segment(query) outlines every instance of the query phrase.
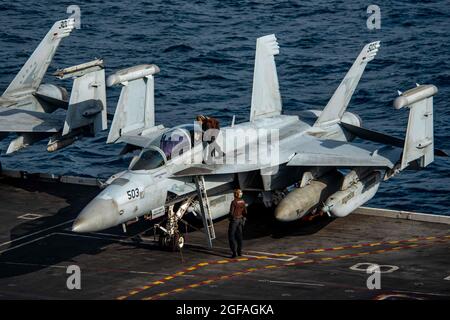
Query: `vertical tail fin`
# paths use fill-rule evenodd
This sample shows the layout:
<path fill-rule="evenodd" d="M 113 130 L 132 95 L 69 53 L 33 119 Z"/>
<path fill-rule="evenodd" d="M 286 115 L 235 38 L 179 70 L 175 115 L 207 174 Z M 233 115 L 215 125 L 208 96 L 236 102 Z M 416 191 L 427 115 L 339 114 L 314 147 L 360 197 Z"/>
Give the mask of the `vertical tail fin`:
<path fill-rule="evenodd" d="M 380 42 L 376 41 L 365 45 L 361 52 L 327 104 L 314 125 L 315 126 L 327 126 L 339 122 L 345 111 L 358 84 L 368 62 L 374 59 L 380 46 Z"/>
<path fill-rule="evenodd" d="M 251 105 L 250 121 L 252 121 L 259 118 L 268 117 L 281 114 L 282 105 L 274 56 L 279 54 L 279 48 L 277 40 L 274 34 L 271 34 L 257 39 L 254 70 L 253 87 Z"/>
<path fill-rule="evenodd" d="M 123 134 L 130 133 L 136 134 L 155 125 L 154 106 L 154 79 L 153 75 L 160 71 L 159 67 L 155 65 L 150 65 L 146 64 L 133 67 L 122 70 L 113 75 L 109 76 L 107 82 L 108 86 L 112 86 L 119 83 L 123 85 L 107 141 L 107 143 L 115 143 Z"/>
<path fill-rule="evenodd" d="M 3 94 L 4 96 L 13 95 L 17 92 L 28 91 L 35 91 L 39 86 L 50 64 L 62 38 L 69 36 L 74 27 L 75 23 L 74 19 L 67 19 L 65 20 L 57 21 L 52 27 L 38 46 L 8 87 Z"/>
<path fill-rule="evenodd" d="M 424 167 L 434 161 L 434 146 L 433 123 L 433 97 L 438 91 L 434 85 L 420 85 L 415 88 L 409 90 L 403 93 L 394 100 L 394 108 L 399 109 L 405 107 L 409 107 L 409 117 L 400 170 L 408 167 L 411 162 L 415 160 L 419 160 L 419 167 Z"/>

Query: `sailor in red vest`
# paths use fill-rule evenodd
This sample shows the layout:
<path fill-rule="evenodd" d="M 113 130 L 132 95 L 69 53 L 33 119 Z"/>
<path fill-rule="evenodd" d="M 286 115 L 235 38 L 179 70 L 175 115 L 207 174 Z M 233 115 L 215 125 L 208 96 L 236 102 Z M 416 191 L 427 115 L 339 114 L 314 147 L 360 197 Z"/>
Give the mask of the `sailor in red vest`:
<path fill-rule="evenodd" d="M 229 242 L 232 253 L 232 258 L 242 255 L 242 251 L 243 229 L 244 225 L 247 214 L 246 202 L 242 199 L 243 193 L 239 188 L 234 191 L 234 199 L 231 203 L 230 208 L 230 220 L 228 232 Z"/>

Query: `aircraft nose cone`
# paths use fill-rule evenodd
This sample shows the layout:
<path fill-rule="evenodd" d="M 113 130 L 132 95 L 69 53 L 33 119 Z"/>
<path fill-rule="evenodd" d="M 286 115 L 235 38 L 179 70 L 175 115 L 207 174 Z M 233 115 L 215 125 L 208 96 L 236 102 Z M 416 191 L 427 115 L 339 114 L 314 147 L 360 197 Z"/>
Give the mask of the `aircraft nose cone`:
<path fill-rule="evenodd" d="M 72 227 L 72 231 L 77 233 L 88 232 L 94 232 L 106 229 L 112 227 L 116 225 L 119 217 L 119 212 L 116 204 L 112 200 L 98 199 L 94 199 L 85 207 L 76 219 Z"/>

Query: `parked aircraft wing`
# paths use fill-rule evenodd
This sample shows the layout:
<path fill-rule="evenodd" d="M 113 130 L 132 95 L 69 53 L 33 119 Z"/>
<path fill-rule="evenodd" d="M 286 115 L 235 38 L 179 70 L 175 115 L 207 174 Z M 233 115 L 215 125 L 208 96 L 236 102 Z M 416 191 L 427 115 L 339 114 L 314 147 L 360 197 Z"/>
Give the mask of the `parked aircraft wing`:
<path fill-rule="evenodd" d="M 64 124 L 64 114 L 53 114 L 31 111 L 20 109 L 13 109 L 9 108 L 4 110 L 0 110 L 0 132 L 4 132 L 8 133 L 12 132 L 23 133 L 30 133 L 37 132 L 35 133 L 50 132 L 58 132 Z"/>
<path fill-rule="evenodd" d="M 107 85 L 112 86 L 118 84 L 123 85 L 109 134 L 107 139 L 107 143 L 111 143 L 122 142 L 118 140 L 123 136 L 131 134 L 137 135 L 141 132 L 154 126 L 155 125 L 154 108 L 154 80 L 153 75 L 159 73 L 159 66 L 146 64 L 132 67 L 119 71 L 113 75 L 109 76 L 107 80 Z"/>
<path fill-rule="evenodd" d="M 366 167 L 393 168 L 400 158 L 401 153 L 401 149 L 389 146 L 385 146 L 377 149 L 377 147 L 363 144 L 345 142 L 333 140 L 311 139 L 307 142 L 303 143 L 301 147 L 296 154 L 287 164 L 289 166 L 324 166 L 343 167 L 357 167 L 359 166 Z"/>

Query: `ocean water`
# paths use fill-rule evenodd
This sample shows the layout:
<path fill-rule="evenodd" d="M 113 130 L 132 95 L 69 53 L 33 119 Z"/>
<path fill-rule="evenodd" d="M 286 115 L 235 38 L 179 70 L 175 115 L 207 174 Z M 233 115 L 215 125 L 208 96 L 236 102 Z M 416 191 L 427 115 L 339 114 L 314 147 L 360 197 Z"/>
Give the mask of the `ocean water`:
<path fill-rule="evenodd" d="M 213 114 L 225 124 L 235 115 L 238 122 L 249 118 L 255 44 L 256 37 L 276 33 L 281 48 L 276 60 L 284 111 L 293 114 L 302 110 L 323 108 L 363 46 L 370 41 L 381 40 L 381 47 L 376 59 L 369 63 L 348 109 L 362 117 L 364 126 L 403 138 L 407 120 L 407 110 L 394 110 L 392 103 L 398 92 L 413 88 L 416 82 L 435 84 L 440 89 L 434 100 L 435 146 L 450 153 L 450 35 L 450 1 L 423 1 L 413 4 L 409 1 L 376 1 L 381 10 L 381 30 L 367 29 L 367 1 L 233 1 L 171 1 L 167 0 L 127 1 L 4 1 L 0 2 L 0 90 L 4 90 L 53 23 L 68 16 L 65 9 L 70 5 L 78 5 L 81 10 L 81 29 L 74 31 L 70 37 L 63 40 L 49 71 L 85 62 L 97 57 L 105 60 L 108 75 L 122 68 L 144 63 L 155 63 L 162 69 L 156 80 L 156 121 L 168 126 L 178 123 L 190 122 L 197 113 Z M 49 154 L 45 151 L 46 140 L 10 156 L 0 156 L 4 167 L 31 171 L 106 177 L 127 167 L 131 156 L 119 156 L 120 145 L 105 145 L 106 133 L 96 137 L 84 139 L 58 152 Z M 404 172 L 382 185 L 377 195 L 368 205 L 450 215 L 450 158 L 436 158 L 435 162 L 421 172 Z M 108 108 L 113 111 L 119 95 L 119 87 L 108 90 Z M 60 82 L 47 75 L 47 82 L 62 84 L 70 88 L 71 82 Z M 10 138 L 0 142 L 0 150 L 5 151 Z"/>

